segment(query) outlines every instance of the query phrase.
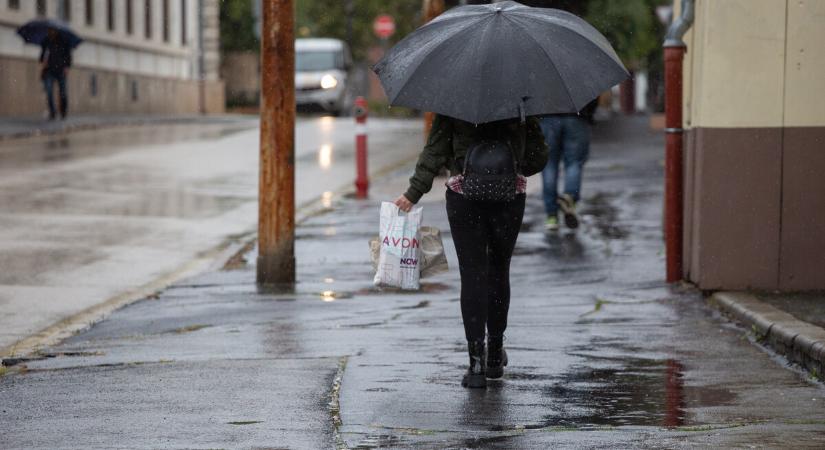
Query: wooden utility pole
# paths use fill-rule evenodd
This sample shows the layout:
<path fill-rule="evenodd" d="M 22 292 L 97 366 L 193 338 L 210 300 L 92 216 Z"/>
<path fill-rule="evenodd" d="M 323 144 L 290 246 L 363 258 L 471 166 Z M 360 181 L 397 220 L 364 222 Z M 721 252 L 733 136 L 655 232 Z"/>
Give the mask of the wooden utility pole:
<path fill-rule="evenodd" d="M 423 0 L 423 13 L 424 23 L 427 23 L 437 17 L 445 11 L 445 5 L 444 0 Z M 434 117 L 434 113 L 430 112 L 425 112 L 424 117 L 424 134 L 426 139 L 430 131 Z"/>
<path fill-rule="evenodd" d="M 294 174 L 294 137 L 295 115 L 294 72 L 295 57 L 294 44 L 294 0 L 266 0 L 262 4 L 261 66 L 259 210 L 257 276 L 258 284 L 290 284 L 295 282 L 294 231 L 295 225 Z"/>

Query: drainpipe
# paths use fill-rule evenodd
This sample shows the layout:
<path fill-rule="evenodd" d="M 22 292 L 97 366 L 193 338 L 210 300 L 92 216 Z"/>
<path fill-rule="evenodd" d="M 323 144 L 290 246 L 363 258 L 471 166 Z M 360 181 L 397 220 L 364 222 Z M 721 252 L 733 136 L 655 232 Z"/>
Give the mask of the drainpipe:
<path fill-rule="evenodd" d="M 666 249 L 666 282 L 671 283 L 679 281 L 683 278 L 683 186 L 683 124 L 682 120 L 683 62 L 687 47 L 682 38 L 694 21 L 694 0 L 681 0 L 681 16 L 673 22 L 667 32 L 663 46 L 664 52 L 665 87 L 665 122 L 666 144 L 665 167 L 665 225 L 664 229 Z"/>

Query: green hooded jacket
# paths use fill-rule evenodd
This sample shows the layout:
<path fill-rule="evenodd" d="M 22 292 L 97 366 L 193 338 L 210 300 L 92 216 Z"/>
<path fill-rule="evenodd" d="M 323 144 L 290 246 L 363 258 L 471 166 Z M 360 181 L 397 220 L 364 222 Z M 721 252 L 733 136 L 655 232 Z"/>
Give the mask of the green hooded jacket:
<path fill-rule="evenodd" d="M 505 138 L 516 153 L 516 159 L 520 165 L 521 173 L 526 176 L 530 176 L 543 170 L 547 162 L 549 151 L 537 118 L 529 116 L 526 121 L 526 140 L 523 155 L 520 142 L 519 121 L 515 119 L 478 125 L 441 115 L 436 115 L 426 144 L 417 162 L 414 174 L 410 179 L 409 187 L 404 196 L 413 203 L 417 203 L 423 195 L 431 190 L 434 178 L 438 175 L 442 168 L 446 168 L 453 173 L 457 173 L 457 161 L 462 161 L 469 146 L 480 141 L 483 135 L 488 136 L 493 135 Z"/>

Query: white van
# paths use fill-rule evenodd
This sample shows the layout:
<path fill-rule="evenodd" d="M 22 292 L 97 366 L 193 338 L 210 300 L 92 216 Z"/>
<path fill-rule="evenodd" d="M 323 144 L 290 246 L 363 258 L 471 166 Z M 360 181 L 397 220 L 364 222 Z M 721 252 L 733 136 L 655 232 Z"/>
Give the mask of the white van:
<path fill-rule="evenodd" d="M 349 72 L 352 65 L 352 60 L 350 52 L 346 43 L 338 39 L 316 38 L 303 38 L 295 40 L 295 93 L 297 106 L 318 106 L 328 112 L 338 115 L 346 108 Z"/>

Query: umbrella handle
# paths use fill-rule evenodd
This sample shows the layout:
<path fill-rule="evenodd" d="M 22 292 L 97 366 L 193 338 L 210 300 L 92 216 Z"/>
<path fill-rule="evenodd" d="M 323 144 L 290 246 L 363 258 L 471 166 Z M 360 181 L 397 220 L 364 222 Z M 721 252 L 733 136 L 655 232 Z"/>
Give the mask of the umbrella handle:
<path fill-rule="evenodd" d="M 526 121 L 526 115 L 524 103 L 525 98 L 522 98 L 520 103 L 519 104 L 519 115 L 521 124 L 524 124 Z"/>

